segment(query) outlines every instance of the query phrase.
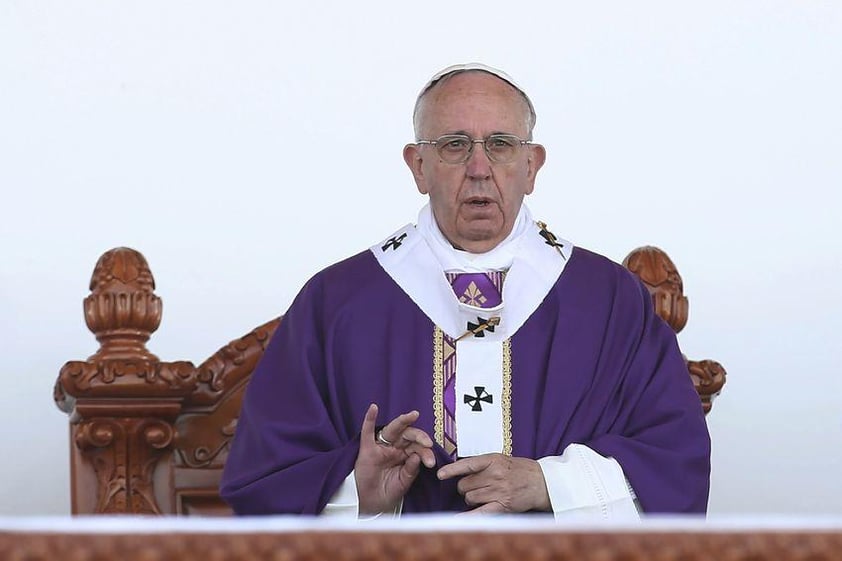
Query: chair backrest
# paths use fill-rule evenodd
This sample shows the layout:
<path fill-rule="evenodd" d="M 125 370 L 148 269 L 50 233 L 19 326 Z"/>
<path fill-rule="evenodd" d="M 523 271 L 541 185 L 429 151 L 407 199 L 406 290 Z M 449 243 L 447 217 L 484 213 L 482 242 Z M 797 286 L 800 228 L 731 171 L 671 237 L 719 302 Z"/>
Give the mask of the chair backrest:
<path fill-rule="evenodd" d="M 91 293 L 84 300 L 85 320 L 101 345 L 98 351 L 86 360 L 67 362 L 61 369 L 53 394 L 58 407 L 70 415 L 71 501 L 73 514 L 114 513 L 227 515 L 232 512 L 219 496 L 218 487 L 248 379 L 282 318 L 275 318 L 221 348 L 198 366 L 188 361 L 163 362 L 146 348 L 146 342 L 161 323 L 161 300 L 154 292 L 154 279 L 144 256 L 131 248 L 115 248 L 100 256 L 90 282 Z M 657 312 L 678 332 L 687 321 L 687 299 L 683 296 L 681 279 L 671 260 L 660 250 L 646 247 L 633 251 L 623 264 L 640 276 L 652 294 Z M 689 370 L 707 412 L 725 380 L 725 371 L 715 361 L 688 361 Z"/>

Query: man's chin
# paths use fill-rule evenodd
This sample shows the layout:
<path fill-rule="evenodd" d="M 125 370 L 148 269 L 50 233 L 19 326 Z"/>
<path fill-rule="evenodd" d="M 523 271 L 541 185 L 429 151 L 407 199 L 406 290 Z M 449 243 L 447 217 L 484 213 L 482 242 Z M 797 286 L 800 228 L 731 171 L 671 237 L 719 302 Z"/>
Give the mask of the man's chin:
<path fill-rule="evenodd" d="M 461 237 L 460 242 L 461 248 L 472 253 L 484 253 L 496 247 L 505 237 L 497 230 L 472 230 L 467 232 Z"/>

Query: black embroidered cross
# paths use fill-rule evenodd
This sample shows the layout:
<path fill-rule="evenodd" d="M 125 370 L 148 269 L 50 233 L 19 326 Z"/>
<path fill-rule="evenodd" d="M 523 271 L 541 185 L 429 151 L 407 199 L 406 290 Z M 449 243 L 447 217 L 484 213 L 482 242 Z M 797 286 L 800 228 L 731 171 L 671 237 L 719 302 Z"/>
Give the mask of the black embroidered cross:
<path fill-rule="evenodd" d="M 493 328 L 500 323 L 500 316 L 496 316 L 486 319 L 479 317 L 477 319 L 477 324 L 470 321 L 467 322 L 467 330 L 463 335 L 455 340 L 458 341 L 472 334 L 476 337 L 484 337 L 486 331 L 493 333 L 495 329 Z"/>
<path fill-rule="evenodd" d="M 401 246 L 404 238 L 408 235 L 404 233 L 399 236 L 393 237 L 388 240 L 381 248 L 384 253 L 390 246 L 394 251 Z"/>
<path fill-rule="evenodd" d="M 566 260 L 566 258 L 563 253 L 561 249 L 565 246 L 561 243 L 560 243 L 554 234 L 548 230 L 546 225 L 544 222 L 538 221 L 537 224 L 540 229 L 539 233 L 545 240 L 546 244 L 556 248 L 560 255 Z"/>
<path fill-rule="evenodd" d="M 487 392 L 483 386 L 476 386 L 474 387 L 476 395 L 472 397 L 469 393 L 464 395 L 464 403 L 471 405 L 472 411 L 482 411 L 482 406 L 481 402 L 485 402 L 489 404 L 493 404 L 493 396 Z"/>

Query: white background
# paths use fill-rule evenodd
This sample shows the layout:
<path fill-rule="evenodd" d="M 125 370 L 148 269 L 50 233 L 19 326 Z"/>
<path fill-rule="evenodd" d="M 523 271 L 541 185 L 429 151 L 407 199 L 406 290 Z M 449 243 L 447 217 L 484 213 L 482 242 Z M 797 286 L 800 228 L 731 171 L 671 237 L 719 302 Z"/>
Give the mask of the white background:
<path fill-rule="evenodd" d="M 95 261 L 107 249 L 125 244 L 146 254 L 164 304 L 163 323 L 148 346 L 164 360 L 203 360 L 224 344 L 284 311 L 299 288 L 318 269 L 367 247 L 414 218 L 422 203 L 399 152 L 412 137 L 410 114 L 417 91 L 433 72 L 451 63 L 478 60 L 506 69 L 529 92 L 539 112 L 535 137 L 546 146 L 549 156 L 529 205 L 559 235 L 618 260 L 638 245 L 655 244 L 669 252 L 682 274 L 691 304 L 690 322 L 679 338 L 688 357 L 718 359 L 729 371 L 728 383 L 708 420 L 714 443 L 711 515 L 754 513 L 842 514 L 842 378 L 840 374 L 842 129 L 842 3 L 838 1 L 572 2 L 404 2 L 34 1 L 0 0 L 0 313 L 2 372 L 0 514 L 60 514 L 69 512 L 68 420 L 52 403 L 52 386 L 64 361 L 90 356 L 98 346 L 84 324 L 81 305 Z"/>

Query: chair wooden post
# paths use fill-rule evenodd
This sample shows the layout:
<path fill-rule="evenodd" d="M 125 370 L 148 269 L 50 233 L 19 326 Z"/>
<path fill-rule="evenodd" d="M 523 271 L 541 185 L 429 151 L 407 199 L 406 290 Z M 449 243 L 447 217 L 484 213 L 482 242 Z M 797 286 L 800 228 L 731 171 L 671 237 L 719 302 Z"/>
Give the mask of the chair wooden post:
<path fill-rule="evenodd" d="M 689 302 L 683 291 L 683 281 L 675 265 L 663 250 L 652 246 L 644 246 L 634 250 L 623 260 L 623 265 L 640 278 L 650 293 L 657 314 L 669 324 L 676 333 L 680 332 L 688 322 Z M 718 362 L 708 359 L 699 361 L 689 360 L 685 357 L 694 386 L 701 399 L 703 408 L 706 414 L 710 412 L 714 398 L 721 392 L 726 380 L 726 371 Z"/>
<path fill-rule="evenodd" d="M 59 407 L 70 415 L 72 510 L 75 514 L 102 513 L 133 513 L 158 514 L 174 512 L 173 497 L 165 482 L 172 479 L 172 459 L 175 422 L 182 409 L 184 400 L 196 387 L 196 369 L 191 362 L 162 362 L 146 348 L 146 342 L 161 322 L 162 302 L 154 292 L 154 280 L 144 257 L 137 251 L 127 248 L 116 248 L 104 254 L 97 263 L 90 282 L 91 293 L 84 301 L 85 321 L 100 343 L 99 349 L 85 361 L 69 361 L 62 367 L 55 389 L 55 400 Z"/>

